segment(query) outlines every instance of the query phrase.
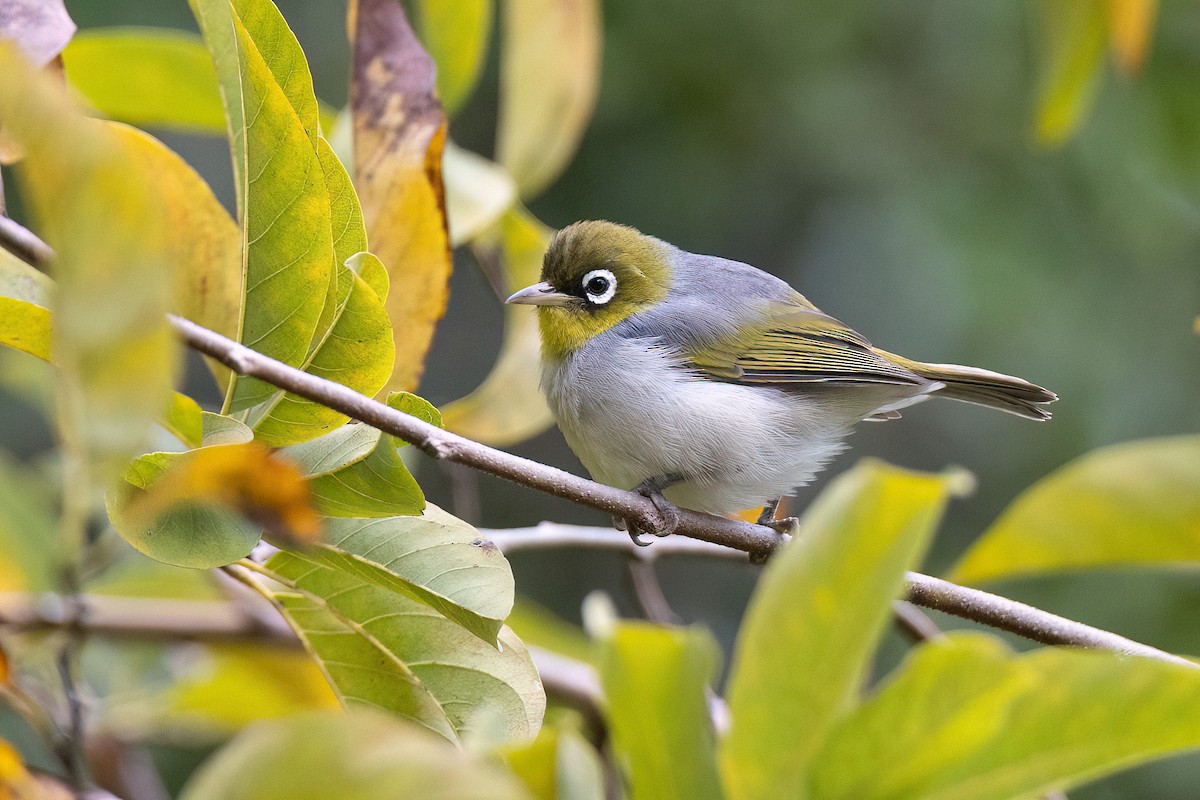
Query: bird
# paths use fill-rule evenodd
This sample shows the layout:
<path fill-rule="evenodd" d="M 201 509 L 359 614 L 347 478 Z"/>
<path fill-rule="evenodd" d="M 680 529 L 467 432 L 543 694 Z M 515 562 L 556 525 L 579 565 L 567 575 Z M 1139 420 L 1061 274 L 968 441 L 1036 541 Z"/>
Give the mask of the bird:
<path fill-rule="evenodd" d="M 514 293 L 506 302 L 536 306 L 540 339 L 541 389 L 567 443 L 596 481 L 618 488 L 635 490 L 654 501 L 666 524 L 653 531 L 627 528 L 636 543 L 644 545 L 642 534 L 669 532 L 678 522 L 677 506 L 720 516 L 763 506 L 760 523 L 773 525 L 776 503 L 808 482 L 847 446 L 843 440 L 857 422 L 895 420 L 905 408 L 934 397 L 965 401 L 1041 422 L 1051 417 L 1045 405 L 1058 399 L 1053 392 L 1020 378 L 974 367 L 916 361 L 877 348 L 862 335 L 818 308 L 784 281 L 746 263 L 689 252 L 626 225 L 596 220 L 574 223 L 556 232 L 544 255 L 540 282 Z"/>

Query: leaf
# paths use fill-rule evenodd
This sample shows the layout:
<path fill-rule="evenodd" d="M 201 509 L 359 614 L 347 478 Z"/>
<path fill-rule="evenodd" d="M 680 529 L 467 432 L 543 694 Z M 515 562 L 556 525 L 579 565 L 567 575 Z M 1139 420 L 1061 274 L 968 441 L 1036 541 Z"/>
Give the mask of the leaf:
<path fill-rule="evenodd" d="M 576 729 L 568 725 L 544 726 L 534 741 L 520 746 L 512 746 L 501 749 L 501 754 L 510 768 L 537 800 L 601 800 L 605 797 L 603 768 L 595 750 Z"/>
<path fill-rule="evenodd" d="M 524 641 L 531 646 L 566 656 L 577 661 L 588 663 L 594 662 L 595 650 L 592 642 L 578 625 L 571 624 L 526 596 L 517 596 L 512 611 L 505 621 Z"/>
<path fill-rule="evenodd" d="M 497 161 L 515 178 L 522 199 L 529 200 L 557 179 L 572 158 L 593 111 L 598 90 L 602 33 L 599 0 L 506 0 L 502 20 L 500 112 L 497 130 Z"/>
<path fill-rule="evenodd" d="M 243 0 L 235 13 L 228 0 L 190 0 L 214 61 L 229 127 L 243 243 L 244 300 L 241 313 L 239 342 L 294 367 L 306 362 L 326 300 L 327 291 L 314 292 L 312 287 L 329 287 L 335 267 L 329 197 L 316 142 L 316 104 L 305 102 L 312 85 L 302 86 L 308 72 L 298 45 L 273 5 L 265 0 Z M 226 401 L 226 411 L 240 411 L 273 397 L 276 389 L 259 380 L 234 376 Z M 295 67 L 295 78 L 281 87 L 274 71 Z M 269 44 L 264 54 L 257 46 L 258 35 Z"/>
<path fill-rule="evenodd" d="M 467 755 L 447 742 L 383 714 L 358 711 L 351 714 L 311 713 L 253 726 L 198 769 L 180 795 L 180 800 L 319 800 L 336 797 L 357 800 L 525 800 L 528 796 L 505 770 Z"/>
<path fill-rule="evenodd" d="M 446 196 L 446 206 L 451 243 L 455 247 L 469 242 L 495 225 L 516 201 L 516 185 L 506 171 L 496 163 L 447 141 L 444 153 L 444 176 Z"/>
<path fill-rule="evenodd" d="M 440 411 L 426 400 L 414 394 L 407 392 L 389 393 L 386 401 L 387 405 L 394 409 L 419 419 L 429 424 L 439 427 L 444 427 Z M 407 444 L 397 441 L 399 445 Z"/>
<path fill-rule="evenodd" d="M 494 545 L 482 538 L 474 528 L 430 504 L 420 516 L 377 519 L 328 519 L 323 544 L 306 552 L 311 560 L 340 570 L 376 586 L 405 595 L 438 611 L 489 643 L 495 644 L 497 633 L 513 605 L 514 587 L 510 565 Z"/>
<path fill-rule="evenodd" d="M 447 114 L 452 115 L 469 96 L 477 83 L 484 64 L 492 28 L 493 14 L 492 0 L 418 0 L 417 11 L 422 41 L 437 67 L 437 94 Z"/>
<path fill-rule="evenodd" d="M 76 29 L 61 0 L 5 0 L 0 6 L 0 41 L 9 40 L 15 43 L 26 57 L 37 66 L 44 66 L 57 57 L 70 40 Z"/>
<path fill-rule="evenodd" d="M 631 798 L 696 799 L 722 797 L 714 750 L 714 741 L 705 692 L 715 675 L 717 645 L 709 635 L 698 629 L 668 629 L 644 623 L 623 622 L 601 643 L 600 673 L 607 704 L 606 718 L 609 724 L 618 761 L 627 766 Z"/>
<path fill-rule="evenodd" d="M 308 555 L 284 552 L 272 557 L 266 569 L 298 587 L 311 602 L 318 601 L 327 608 L 326 622 L 337 620 L 336 635 L 297 618 L 296 632 L 308 640 L 335 688 L 348 705 L 365 704 L 389 707 L 411 695 L 423 700 L 416 710 L 392 709 L 452 739 L 470 729 L 471 722 L 486 712 L 499 715 L 510 740 L 533 737 L 544 713 L 545 699 L 535 668 L 519 639 L 507 629 L 500 629 L 499 650 L 423 603 L 367 583 L 356 575 L 319 563 Z M 437 716 L 424 701 L 426 693 L 443 716 Z M 453 730 L 439 726 L 440 719 L 446 719 Z M 381 672 L 363 672 L 383 664 Z"/>
<path fill-rule="evenodd" d="M 510 446 L 545 431 L 553 424 L 553 417 L 540 390 L 540 341 L 535 310 L 526 306 L 511 305 L 505 307 L 505 331 L 500 355 L 485 381 L 470 394 L 447 405 L 442 411 L 446 428 L 461 435 L 498 447 Z M 492 241 L 479 247 L 488 254 L 482 257 L 499 259 L 504 267 L 507 286 L 513 291 L 536 282 L 540 274 L 542 259 L 553 233 L 522 209 L 513 209 L 505 215 Z"/>
<path fill-rule="evenodd" d="M 226 122 L 213 63 L 201 39 L 194 34 L 173 29 L 128 27 L 91 29 L 78 33 L 63 53 L 66 79 L 90 104 L 107 117 L 142 127 L 162 127 L 200 133 L 224 135 L 226 131 Z"/>
<path fill-rule="evenodd" d="M 24 195 L 39 222 L 43 238 L 55 249 L 54 360 L 58 368 L 59 428 L 77 474 L 86 463 L 99 481 L 117 476 L 127 460 L 148 439 L 153 423 L 167 404 L 178 362 L 178 346 L 165 318 L 173 291 L 166 226 L 156 176 L 146 174 L 130 139 L 109 126 L 83 118 L 45 77 L 36 73 L 7 47 L 0 47 L 0 122 L 26 152 L 21 173 Z"/>
<path fill-rule="evenodd" d="M 1039 4 L 1043 22 L 1041 40 L 1041 61 L 1035 130 L 1035 138 L 1042 146 L 1056 146 L 1066 141 L 1076 130 L 1091 107 L 1101 75 L 1107 32 L 1104 3 L 1100 0 L 1062 3 L 1057 0 L 1043 0 Z"/>
<path fill-rule="evenodd" d="M 253 432 L 243 423 L 238 420 L 228 416 L 209 412 L 202 412 L 202 445 L 209 446 L 227 444 L 243 444 L 253 440 Z"/>
<path fill-rule="evenodd" d="M 941 515 L 952 481 L 947 477 L 908 472 L 867 459 L 832 482 L 807 511 L 793 540 L 768 563 L 746 615 L 735 651 L 728 692 L 732 726 L 722 745 L 722 769 L 728 794 L 745 799 L 801 796 L 815 757 L 838 717 L 847 709 L 857 691 L 894 600 L 901 591 L 904 573 L 918 561 Z"/>
<path fill-rule="evenodd" d="M 160 421 L 162 426 L 189 448 L 197 448 L 203 444 L 204 426 L 204 413 L 194 399 L 175 391 Z"/>
<path fill-rule="evenodd" d="M 922 797 L 919 787 L 941 772 L 953 769 L 959 761 L 992 744 L 1008 725 L 1008 714 L 1015 699 L 1027 690 L 1040 691 L 1028 670 L 1014 668 L 1011 652 L 997 639 L 980 634 L 953 633 L 918 647 L 875 696 L 853 711 L 834 728 L 814 764 L 811 796 L 829 800 L 836 798 L 877 798 Z"/>
<path fill-rule="evenodd" d="M 350 98 L 352 113 L 355 162 L 354 174 L 373 250 L 387 267 L 391 285 L 386 304 L 389 317 L 395 321 L 395 367 L 386 388 L 391 391 L 416 389 L 436 323 L 445 311 L 451 263 L 442 181 L 442 155 L 446 134 L 446 119 L 434 92 L 435 69 L 409 25 L 401 5 L 393 0 L 363 0 L 350 4 L 351 33 L 354 51 Z"/>
<path fill-rule="evenodd" d="M 264 525 L 279 535 L 303 541 L 312 539 L 320 533 L 320 522 L 311 504 L 307 484 L 295 466 L 255 443 L 206 446 L 186 453 L 152 453 L 139 457 L 129 466 L 123 485 L 108 497 L 109 516 L 118 532 L 134 547 L 152 558 L 181 567 L 208 568 L 229 564 L 247 555 L 257 542 Z"/>
<path fill-rule="evenodd" d="M 1127 73 L 1135 73 L 1139 71 L 1144 61 L 1152 39 L 1154 26 L 1158 11 L 1158 0 L 1107 0 L 1108 24 L 1111 34 L 1111 46 L 1118 63 Z"/>
<path fill-rule="evenodd" d="M 40 593 L 51 590 L 57 582 L 58 570 L 56 547 L 58 523 L 52 511 L 51 489 L 46 481 L 8 459 L 6 455 L 0 455 L 0 591 Z"/>
<path fill-rule="evenodd" d="M 34 356 L 48 362 L 51 356 L 51 316 L 48 309 L 34 304 L 6 297 L 0 297 L 0 344 Z"/>
<path fill-rule="evenodd" d="M 923 645 L 880 692 L 849 717 L 832 737 L 811 796 L 822 798 L 863 797 L 921 800 L 1003 800 L 1065 790 L 1106 773 L 1200 744 L 1200 670 L 1155 660 L 1068 649 L 1044 648 L 1023 656 L 1008 654 L 1000 644 L 981 636 L 952 636 L 946 643 Z M 963 671 L 972 662 L 985 673 Z M 837 765 L 855 774 L 837 776 Z"/>
<path fill-rule="evenodd" d="M 1120 565 L 1151 564 L 1169 565 L 1200 562 L 1200 435 L 1134 441 L 1095 450 L 1062 467 L 1023 492 L 986 531 L 951 572 L 950 580 L 970 584 L 1045 573 Z"/>
<path fill-rule="evenodd" d="M 0 296 L 30 303 L 49 309 L 53 303 L 54 283 L 48 275 L 22 261 L 5 250 L 0 249 Z"/>
<path fill-rule="evenodd" d="M 395 438 L 367 425 L 351 423 L 315 440 L 288 448 L 283 451 L 308 478 L 309 487 L 318 511 L 327 516 L 367 518 L 419 514 L 425 506 L 424 494 L 399 457 Z"/>

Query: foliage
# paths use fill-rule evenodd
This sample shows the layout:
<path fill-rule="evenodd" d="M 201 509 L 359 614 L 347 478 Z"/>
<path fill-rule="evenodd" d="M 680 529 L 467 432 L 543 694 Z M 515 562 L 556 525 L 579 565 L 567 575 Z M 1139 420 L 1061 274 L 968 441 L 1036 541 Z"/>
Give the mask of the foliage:
<path fill-rule="evenodd" d="M 320 405 L 209 363 L 224 401 L 212 411 L 176 391 L 180 359 L 163 315 L 174 311 L 274 358 L 477 440 L 508 447 L 546 430 L 552 419 L 537 389 L 537 329 L 529 308 L 507 308 L 499 358 L 477 390 L 438 411 L 415 391 L 447 296 L 453 247 L 467 246 L 503 293 L 534 281 L 551 232 L 525 206 L 560 176 L 578 146 L 596 103 L 601 37 L 598 1 L 504 0 L 498 15 L 490 2 L 412 1 L 406 8 L 393 0 L 350 0 L 350 105 L 337 117 L 316 98 L 305 53 L 271 0 L 190 0 L 201 37 L 150 28 L 74 31 L 64 14 L 0 19 L 0 31 L 26 53 L 0 42 L 0 126 L 37 229 L 56 251 L 52 279 L 0 250 L 0 344 L 53 365 L 61 462 L 49 466 L 0 461 L 0 588 L 7 592 L 118 595 L 137 585 L 165 608 L 228 605 L 204 570 L 216 570 L 264 599 L 305 648 L 281 654 L 267 644 L 129 647 L 105 669 L 81 668 L 99 707 L 97 733 L 125 742 L 178 741 L 223 746 L 191 776 L 182 798 L 290 797 L 602 798 L 613 775 L 630 798 L 1013 798 L 1060 790 L 1200 743 L 1200 669 L 1130 657 L 1043 648 L 1020 654 L 996 636 L 958 632 L 920 644 L 883 678 L 872 677 L 885 627 L 907 571 L 918 567 L 961 476 L 913 473 L 868 460 L 839 478 L 809 506 L 792 541 L 765 567 L 740 629 L 722 699 L 719 647 L 705 628 L 620 620 L 598 600 L 590 603 L 588 634 L 520 605 L 510 563 L 476 528 L 429 503 L 402 456 L 404 443 Z M 1017 497 L 950 576 L 968 582 L 1118 564 L 1195 562 L 1200 516 L 1196 437 L 1139 441 L 1085 455 Z M 1090 1 L 1071 8 L 1049 3 L 1036 137 L 1058 144 L 1082 123 L 1109 45 L 1123 71 L 1136 72 L 1148 51 L 1157 5 L 1146 0 Z M 500 97 L 495 163 L 448 140 L 448 121 L 479 83 L 495 18 L 499 18 Z M 38 732 L 53 730 L 57 709 L 42 709 L 24 687 L 47 695 L 46 643 L 14 636 L 0 652 L 0 696 Z M 164 143 L 130 124 L 228 138 L 237 212 L 229 214 L 204 179 Z M 603 731 L 547 700 L 538 662 L 517 632 L 595 678 Z M 0 739 L 0 797 L 43 797 L 61 789 L 26 766 L 32 754 Z M 92 119 L 31 64 L 52 62 L 62 48 L 65 81 L 106 120 Z"/>

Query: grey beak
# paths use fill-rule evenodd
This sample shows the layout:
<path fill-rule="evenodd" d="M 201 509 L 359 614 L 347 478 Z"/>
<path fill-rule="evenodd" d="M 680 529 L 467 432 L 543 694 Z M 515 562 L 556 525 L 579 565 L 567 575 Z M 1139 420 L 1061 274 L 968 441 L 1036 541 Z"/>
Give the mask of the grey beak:
<path fill-rule="evenodd" d="M 506 304 L 521 304 L 545 306 L 560 306 L 569 304 L 577 300 L 573 296 L 559 292 L 546 282 L 541 282 L 516 292 L 506 300 Z"/>

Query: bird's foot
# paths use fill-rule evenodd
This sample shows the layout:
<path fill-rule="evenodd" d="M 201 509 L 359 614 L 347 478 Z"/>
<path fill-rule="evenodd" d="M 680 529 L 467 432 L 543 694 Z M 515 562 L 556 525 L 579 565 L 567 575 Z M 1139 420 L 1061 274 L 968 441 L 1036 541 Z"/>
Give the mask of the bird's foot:
<path fill-rule="evenodd" d="M 775 514 L 782 498 L 765 505 L 756 522 L 758 524 L 772 529 L 781 534 L 791 535 L 798 525 L 799 519 L 792 516 L 776 519 Z"/>
<path fill-rule="evenodd" d="M 614 518 L 614 522 L 619 530 L 626 530 L 635 544 L 642 547 L 648 546 L 652 542 L 643 540 L 643 536 L 665 537 L 671 534 L 678 526 L 681 518 L 678 508 L 665 499 L 662 492 L 665 488 L 682 480 L 681 476 L 669 475 L 645 480 L 633 489 L 651 501 L 657 512 L 657 519 L 652 521 L 631 520 Z"/>

